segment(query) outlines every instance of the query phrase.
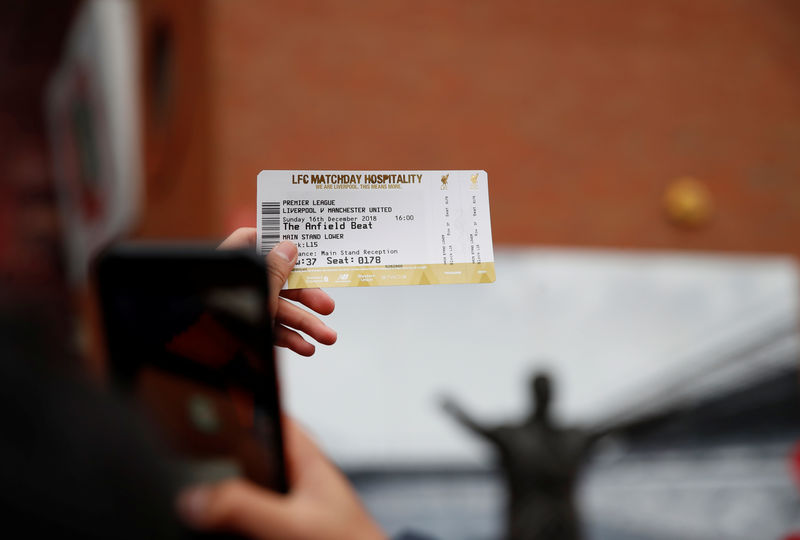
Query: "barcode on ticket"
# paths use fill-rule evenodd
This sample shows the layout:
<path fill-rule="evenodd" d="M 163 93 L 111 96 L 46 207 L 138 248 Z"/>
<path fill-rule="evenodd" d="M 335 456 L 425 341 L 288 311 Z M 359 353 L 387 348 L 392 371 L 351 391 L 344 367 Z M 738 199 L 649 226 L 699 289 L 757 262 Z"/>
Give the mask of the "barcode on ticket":
<path fill-rule="evenodd" d="M 260 240 L 260 253 L 266 255 L 280 240 L 280 202 L 274 201 L 261 201 Z"/>

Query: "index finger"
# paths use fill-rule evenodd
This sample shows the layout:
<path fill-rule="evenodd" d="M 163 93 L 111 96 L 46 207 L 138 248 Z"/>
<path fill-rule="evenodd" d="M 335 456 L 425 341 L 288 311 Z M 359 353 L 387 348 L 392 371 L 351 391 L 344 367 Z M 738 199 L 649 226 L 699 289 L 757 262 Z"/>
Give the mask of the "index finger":
<path fill-rule="evenodd" d="M 223 241 L 218 247 L 220 249 L 233 249 L 255 247 L 257 242 L 257 232 L 255 228 L 249 227 L 243 227 L 236 230 Z"/>
<path fill-rule="evenodd" d="M 280 296 L 292 301 L 296 301 L 304 305 L 310 309 L 322 315 L 327 315 L 333 312 L 335 307 L 335 301 L 324 291 L 317 288 L 310 288 L 308 289 L 288 289 L 279 291 Z"/>

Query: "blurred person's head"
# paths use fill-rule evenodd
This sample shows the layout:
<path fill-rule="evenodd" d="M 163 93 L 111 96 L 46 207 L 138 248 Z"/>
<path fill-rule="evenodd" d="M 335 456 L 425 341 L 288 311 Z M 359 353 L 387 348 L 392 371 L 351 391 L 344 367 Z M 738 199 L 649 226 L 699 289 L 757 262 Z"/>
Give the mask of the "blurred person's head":
<path fill-rule="evenodd" d="M 0 464 L 0 480 L 4 488 L 0 493 L 0 518 L 7 529 L 22 531 L 25 537 L 36 538 L 126 539 L 155 538 L 171 539 L 180 537 L 178 524 L 171 510 L 175 486 L 155 440 L 150 437 L 147 427 L 127 404 L 83 380 L 72 371 L 54 369 L 51 356 L 60 352 L 41 336 L 41 318 L 35 313 L 25 313 L 0 305 Z"/>
<path fill-rule="evenodd" d="M 552 399 L 553 389 L 552 380 L 549 374 L 542 371 L 537 371 L 529 378 L 529 391 L 534 418 L 541 421 L 549 421 L 550 415 L 550 406 Z"/>
<path fill-rule="evenodd" d="M 61 262 L 61 242 L 44 109 L 45 87 L 63 51 L 65 36 L 79 2 L 67 0 L 60 2 L 1 2 L 0 7 L 0 160 L 0 464 L 0 480 L 4 488 L 0 494 L 0 516 L 6 529 L 24 531 L 25 537 L 98 539 L 103 538 L 178 538 L 180 533 L 171 509 L 174 488 L 162 462 L 158 446 L 149 437 L 146 427 L 124 402 L 91 385 L 74 368 L 74 315 Z"/>

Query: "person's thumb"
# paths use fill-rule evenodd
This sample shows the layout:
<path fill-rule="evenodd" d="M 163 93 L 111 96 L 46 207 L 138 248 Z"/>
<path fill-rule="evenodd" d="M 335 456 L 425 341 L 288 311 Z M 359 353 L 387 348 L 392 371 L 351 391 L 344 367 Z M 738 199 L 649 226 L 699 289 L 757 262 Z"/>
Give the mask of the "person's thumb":
<path fill-rule="evenodd" d="M 283 241 L 275 246 L 267 255 L 268 277 L 268 281 L 270 296 L 270 305 L 271 315 L 274 319 L 277 310 L 278 300 L 278 294 L 289 275 L 295 264 L 298 251 L 296 245 L 289 241 Z"/>
<path fill-rule="evenodd" d="M 188 488 L 181 493 L 177 501 L 177 510 L 184 523 L 193 529 L 201 531 L 215 531 L 236 533 L 252 539 L 265 540 L 275 538 L 290 538 L 297 537 L 296 522 L 288 508 L 288 502 L 284 496 L 264 490 L 248 482 L 240 480 L 229 480 L 217 485 L 204 485 Z"/>

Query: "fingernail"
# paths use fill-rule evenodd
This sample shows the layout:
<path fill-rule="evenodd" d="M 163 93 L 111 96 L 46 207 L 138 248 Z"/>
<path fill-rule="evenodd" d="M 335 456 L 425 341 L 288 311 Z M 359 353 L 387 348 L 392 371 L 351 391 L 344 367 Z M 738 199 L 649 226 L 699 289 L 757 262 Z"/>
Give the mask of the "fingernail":
<path fill-rule="evenodd" d="M 293 261 L 297 253 L 297 247 L 293 243 L 288 241 L 285 241 L 278 244 L 273 250 L 279 256 L 289 262 Z"/>
<path fill-rule="evenodd" d="M 182 519 L 189 525 L 194 527 L 198 527 L 202 526 L 204 517 L 206 513 L 210 496 L 210 488 L 200 486 L 187 489 L 180 494 L 177 501 L 177 510 Z"/>

